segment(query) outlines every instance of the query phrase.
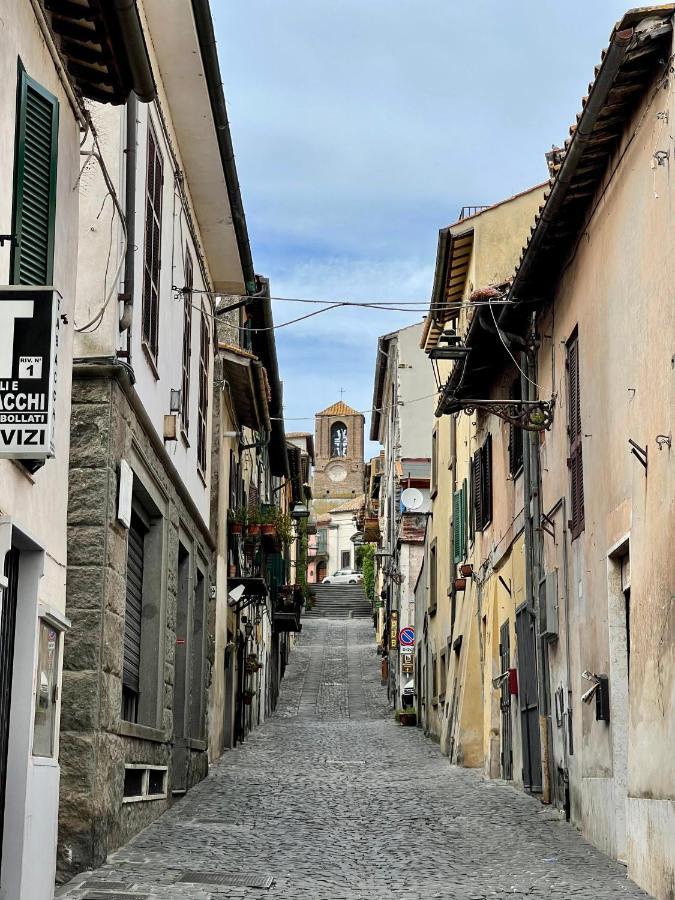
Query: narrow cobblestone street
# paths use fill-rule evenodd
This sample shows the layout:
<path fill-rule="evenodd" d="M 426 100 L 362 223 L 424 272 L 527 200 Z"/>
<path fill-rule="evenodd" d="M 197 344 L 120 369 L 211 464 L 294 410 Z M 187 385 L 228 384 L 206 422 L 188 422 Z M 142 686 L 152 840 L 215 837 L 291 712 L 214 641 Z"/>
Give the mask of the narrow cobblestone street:
<path fill-rule="evenodd" d="M 598 852 L 556 814 L 506 784 L 487 781 L 476 772 L 452 767 L 418 729 L 398 727 L 387 707 L 369 620 L 318 620 L 307 621 L 288 668 L 277 713 L 234 751 L 225 754 L 207 778 L 159 820 L 112 856 L 104 867 L 60 889 L 56 896 L 74 898 L 132 897 L 141 900 L 203 900 L 232 897 L 330 900 L 366 898 L 457 898 L 556 897 L 593 898 L 646 896 L 627 880 L 624 869 Z"/>

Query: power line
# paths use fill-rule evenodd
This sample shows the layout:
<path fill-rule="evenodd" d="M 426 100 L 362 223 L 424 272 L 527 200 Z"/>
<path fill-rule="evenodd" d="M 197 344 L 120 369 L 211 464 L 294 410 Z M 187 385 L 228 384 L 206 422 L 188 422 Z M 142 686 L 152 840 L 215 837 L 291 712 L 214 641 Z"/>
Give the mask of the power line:
<path fill-rule="evenodd" d="M 399 401 L 393 404 L 389 404 L 379 407 L 355 411 L 363 415 L 369 415 L 373 413 L 383 413 L 395 407 L 405 406 L 410 404 L 433 398 L 438 397 L 440 392 L 436 392 L 409 400 Z M 280 417 L 272 418 L 271 421 L 314 421 L 315 417 L 313 416 L 296 417 L 290 416 L 285 416 L 282 418 Z"/>

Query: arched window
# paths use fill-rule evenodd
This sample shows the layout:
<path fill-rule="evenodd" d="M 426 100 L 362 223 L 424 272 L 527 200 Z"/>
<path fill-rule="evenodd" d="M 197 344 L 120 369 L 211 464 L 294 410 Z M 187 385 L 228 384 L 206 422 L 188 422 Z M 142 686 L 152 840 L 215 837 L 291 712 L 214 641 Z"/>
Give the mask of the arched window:
<path fill-rule="evenodd" d="M 346 425 L 341 422 L 335 422 L 331 427 L 330 435 L 331 439 L 331 457 L 346 457 L 348 448 L 348 431 Z"/>

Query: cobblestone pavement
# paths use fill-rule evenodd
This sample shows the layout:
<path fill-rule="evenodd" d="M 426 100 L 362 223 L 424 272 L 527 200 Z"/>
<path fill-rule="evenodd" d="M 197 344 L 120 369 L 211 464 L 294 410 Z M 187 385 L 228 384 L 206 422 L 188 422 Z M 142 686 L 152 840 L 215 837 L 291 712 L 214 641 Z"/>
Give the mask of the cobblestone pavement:
<path fill-rule="evenodd" d="M 598 852 L 554 813 L 509 785 L 484 779 L 474 771 L 451 767 L 436 747 L 416 729 L 397 726 L 388 710 L 369 620 L 318 620 L 307 622 L 287 670 L 277 713 L 241 746 L 225 754 L 205 779 L 163 816 L 110 858 L 105 866 L 60 890 L 58 895 L 70 898 L 104 898 L 95 890 L 126 891 L 116 896 L 160 900 L 218 900 L 225 898 L 343 900 L 456 898 L 460 900 L 517 897 L 540 898 L 629 898 L 646 896 L 627 879 L 623 868 Z M 201 873 L 202 883 L 179 882 L 186 873 Z M 242 876 L 270 887 L 235 886 Z"/>

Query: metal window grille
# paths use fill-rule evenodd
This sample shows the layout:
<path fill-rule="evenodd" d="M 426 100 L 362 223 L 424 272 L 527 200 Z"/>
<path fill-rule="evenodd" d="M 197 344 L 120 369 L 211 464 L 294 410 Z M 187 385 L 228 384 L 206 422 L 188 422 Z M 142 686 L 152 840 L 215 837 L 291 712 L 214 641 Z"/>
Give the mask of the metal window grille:
<path fill-rule="evenodd" d="M 161 235 L 163 172 L 163 162 L 153 129 L 149 125 L 146 167 L 146 213 L 144 247 L 144 270 L 143 285 L 142 330 L 143 339 L 153 357 L 157 359 L 158 347 L 160 270 L 161 264 Z"/>

